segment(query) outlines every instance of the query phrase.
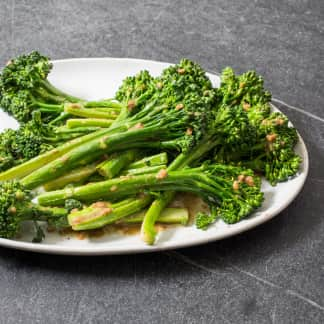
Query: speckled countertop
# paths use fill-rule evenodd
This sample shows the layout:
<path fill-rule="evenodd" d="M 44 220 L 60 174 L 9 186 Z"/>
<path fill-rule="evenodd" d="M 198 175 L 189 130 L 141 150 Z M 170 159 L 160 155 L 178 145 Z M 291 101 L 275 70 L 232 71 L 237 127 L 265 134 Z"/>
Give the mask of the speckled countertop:
<path fill-rule="evenodd" d="M 220 70 L 229 64 L 239 72 L 254 68 L 265 77 L 267 87 L 273 92 L 273 96 L 290 104 L 277 104 L 287 114 L 305 139 L 310 155 L 310 171 L 308 180 L 298 199 L 276 218 L 254 230 L 226 240 L 192 248 L 163 253 L 140 255 L 105 257 L 68 257 L 27 253 L 0 248 L 0 323 L 181 323 L 324 323 L 324 111 L 323 107 L 324 69 L 324 4 L 323 0 L 257 1 L 246 0 L 236 1 L 177 1 L 171 0 L 155 1 L 44 1 L 1 0 L 0 5 L 0 55 L 1 65 L 14 55 L 36 49 L 54 58 L 111 56 L 116 57 L 132 57 L 174 62 L 185 56 L 196 60 L 209 70 Z"/>

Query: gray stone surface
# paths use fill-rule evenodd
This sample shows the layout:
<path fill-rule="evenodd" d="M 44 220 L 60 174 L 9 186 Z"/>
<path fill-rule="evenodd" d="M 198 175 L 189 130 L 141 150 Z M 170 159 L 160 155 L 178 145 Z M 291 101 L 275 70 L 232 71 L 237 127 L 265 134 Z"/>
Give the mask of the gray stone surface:
<path fill-rule="evenodd" d="M 219 70 L 229 64 L 240 72 L 252 68 L 263 75 L 275 97 L 290 103 L 315 116 L 310 116 L 286 105 L 279 106 L 290 117 L 306 141 L 309 150 L 311 165 L 309 178 L 298 199 L 275 219 L 251 231 L 226 240 L 193 248 L 157 254 L 107 257 L 68 257 L 31 254 L 0 248 L 0 323 L 180 323 L 324 323 L 324 222 L 323 218 L 324 202 L 324 119 L 323 101 L 324 73 L 324 4 L 323 0 L 257 1 L 246 0 L 240 1 L 102 1 L 8 1 L 0 0 L 0 66 L 13 56 L 36 48 L 53 58 L 110 56 L 121 57 L 134 57 L 174 62 L 183 56 L 198 60 L 206 69 Z"/>

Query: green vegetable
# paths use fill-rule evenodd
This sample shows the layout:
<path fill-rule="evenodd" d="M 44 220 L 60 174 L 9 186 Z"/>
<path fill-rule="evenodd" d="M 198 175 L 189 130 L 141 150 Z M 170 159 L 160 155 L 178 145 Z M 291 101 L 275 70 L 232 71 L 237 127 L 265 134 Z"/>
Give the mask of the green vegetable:
<path fill-rule="evenodd" d="M 109 119 L 98 119 L 94 118 L 80 119 L 74 119 L 70 118 L 72 119 L 68 119 L 66 123 L 66 126 L 71 129 L 77 128 L 88 127 L 99 127 L 106 128 L 110 127 L 113 122 L 113 120 Z"/>
<path fill-rule="evenodd" d="M 147 206 L 153 199 L 149 196 L 144 196 L 144 197 L 132 200 L 131 202 L 117 206 L 104 202 L 98 202 L 93 204 L 87 208 L 80 211 L 72 212 L 68 217 L 69 224 L 71 225 L 72 229 L 76 231 L 83 230 L 95 229 L 100 228 L 108 224 L 112 224 L 119 220 L 123 218 L 139 211 Z"/>
<path fill-rule="evenodd" d="M 25 122 L 30 119 L 33 111 L 38 110 L 48 113 L 53 113 L 58 114 L 63 111 L 62 103 L 66 101 L 75 102 L 80 100 L 62 92 L 49 83 L 47 77 L 52 68 L 52 66 L 47 57 L 41 55 L 35 51 L 27 55 L 22 55 L 9 61 L 7 65 L 3 70 L 0 76 L 0 106 L 6 111 L 15 117 L 18 121 Z"/>
<path fill-rule="evenodd" d="M 79 136 L 79 133 L 64 133 L 60 132 L 54 127 L 42 123 L 41 117 L 39 112 L 34 112 L 32 118 L 29 122 L 22 124 L 18 130 L 9 129 L 0 134 L 0 171 L 4 171 L 14 166 L 18 165 L 54 148 L 60 144 Z"/>
<path fill-rule="evenodd" d="M 168 163 L 168 158 L 167 153 L 163 152 L 164 153 L 161 153 L 150 156 L 145 157 L 139 160 L 132 163 L 128 166 L 128 169 L 135 169 L 140 168 L 151 167 L 155 166 L 164 165 Z"/>
<path fill-rule="evenodd" d="M 47 79 L 48 75 L 52 68 L 52 64 L 48 58 L 35 51 L 27 55 L 22 55 L 9 61 L 7 65 L 3 70 L 0 76 L 0 107 L 13 116 L 20 122 L 26 122 L 31 118 L 33 111 L 41 111 L 44 120 L 47 122 L 55 120 L 60 121 L 59 115 L 64 112 L 64 107 L 69 103 L 77 103 L 76 106 L 81 105 L 86 108 L 110 107 L 117 111 L 121 110 L 121 105 L 115 101 L 107 100 L 92 102 L 88 102 L 65 93 L 53 86 Z M 94 110 L 93 114 L 87 113 L 88 117 L 96 117 L 99 112 Z M 113 114 L 112 111 L 108 114 L 112 117 L 116 117 L 117 112 Z"/>
<path fill-rule="evenodd" d="M 187 209 L 183 208 L 165 208 L 162 212 L 159 217 L 156 221 L 159 223 L 174 224 L 178 224 L 187 225 L 189 220 L 189 214 Z M 137 213 L 131 216 L 124 218 L 119 222 L 122 224 L 133 224 L 142 223 L 143 220 L 146 212 L 145 210 L 142 211 Z"/>
<path fill-rule="evenodd" d="M 168 167 L 165 165 L 158 165 L 154 166 L 140 168 L 130 169 L 128 168 L 121 172 L 121 175 L 135 175 L 146 174 L 155 173 L 162 169 L 166 169 Z"/>
<path fill-rule="evenodd" d="M 14 181 L 8 181 L 0 185 L 0 237 L 11 239 L 17 235 L 20 229 L 21 225 L 24 221 L 34 221 L 36 232 L 36 236 L 33 242 L 40 242 L 44 237 L 44 233 L 38 225 L 37 221 L 45 221 L 52 227 L 58 229 L 68 228 L 70 225 L 76 230 L 95 228 L 97 223 L 109 223 L 114 222 L 125 216 L 128 216 L 144 208 L 151 200 L 149 196 L 140 198 L 136 200 L 128 200 L 112 205 L 108 209 L 103 207 L 109 205 L 104 203 L 98 203 L 86 208 L 82 209 L 82 205 L 79 201 L 72 199 L 65 200 L 65 208 L 60 208 L 56 207 L 50 208 L 37 205 L 31 202 L 32 197 L 30 191 L 21 186 L 20 182 Z M 111 214 L 107 214 L 107 210 L 112 210 Z M 98 212 L 102 216 L 98 218 Z M 81 209 L 80 211 L 76 211 L 76 209 Z"/>
<path fill-rule="evenodd" d="M 178 66 L 167 68 L 158 81 L 149 79 L 148 84 L 141 87 L 146 86 L 150 89 L 154 88 L 157 91 L 148 90 L 152 98 L 134 114 L 143 97 L 142 91 L 139 98 L 130 100 L 136 101 L 135 107 L 131 109 L 132 114 L 121 122 L 122 128 L 118 123 L 118 119 L 112 128 L 117 127 L 120 131 L 110 136 L 103 136 L 86 143 L 72 150 L 60 158 L 50 163 L 26 177 L 23 181 L 24 185 L 34 188 L 59 176 L 72 169 L 84 164 L 85 159 L 89 162 L 90 157 L 94 160 L 105 154 L 126 148 L 145 148 L 153 146 L 161 149 L 160 141 L 165 141 L 169 148 L 185 151 L 190 149 L 194 142 L 200 138 L 205 127 L 204 121 L 210 113 L 214 99 L 212 93 L 205 90 L 212 87 L 204 71 L 196 64 L 187 60 L 182 60 Z M 123 84 L 117 95 L 117 100 L 121 95 L 121 89 L 126 86 Z M 188 129 L 194 130 L 194 134 L 186 135 Z M 163 88 L 157 87 L 157 83 L 163 83 Z M 182 73 L 185 68 L 188 72 Z M 129 101 L 126 107 L 130 107 Z M 129 91 L 126 96 L 129 98 Z M 143 73 L 147 78 L 147 73 Z"/>
<path fill-rule="evenodd" d="M 188 214 L 183 211 L 178 215 L 166 208 L 177 192 L 190 192 L 199 196 L 209 205 L 210 213 L 198 213 L 195 218 L 196 228 L 205 229 L 219 218 L 230 224 L 240 221 L 260 206 L 263 200 L 263 194 L 260 189 L 261 181 L 253 172 L 262 173 L 273 186 L 280 181 L 285 181 L 298 172 L 301 159 L 293 152 L 298 139 L 297 132 L 282 113 L 272 113 L 270 103 L 271 95 L 264 87 L 263 79 L 252 70 L 237 76 L 231 68 L 224 69 L 221 76 L 221 86 L 217 89 L 213 88 L 205 72 L 198 64 L 186 59 L 164 70 L 160 76 L 154 78 L 146 70 L 125 79 L 119 88 L 114 99 L 87 102 L 70 96 L 53 87 L 46 79 L 52 67 L 46 58 L 35 52 L 27 56 L 21 56 L 9 64 L 0 75 L 0 103 L 4 109 L 24 122 L 18 131 L 9 130 L 0 135 L 0 170 L 6 170 L 0 174 L 2 192 L 0 199 L 7 203 L 7 188 L 16 188 L 28 194 L 29 205 L 39 211 L 17 219 L 11 237 L 18 231 L 21 221 L 27 218 L 35 222 L 36 234 L 35 241 L 40 241 L 44 235 L 36 221 L 44 220 L 58 228 L 71 227 L 76 231 L 94 229 L 110 224 L 141 222 L 141 236 L 146 243 L 154 244 L 157 232 L 154 225 L 157 221 L 188 222 Z M 59 189 L 38 196 L 38 204 L 46 206 L 65 206 L 65 208 L 47 209 L 31 203 L 30 190 L 43 185 L 48 190 Z M 9 214 L 16 209 L 8 207 L 2 210 L 2 228 L 5 236 L 11 225 Z M 10 198 L 14 206 L 18 204 L 19 199 Z M 69 119 L 71 115 L 81 117 Z M 13 182 L 6 180 L 21 179 Z M 84 208 L 84 203 L 91 205 Z"/>
<path fill-rule="evenodd" d="M 138 153 L 136 150 L 128 150 L 120 154 L 115 154 L 110 157 L 105 161 L 98 165 L 97 168 L 98 172 L 103 176 L 108 179 L 110 179 L 114 177 L 119 174 L 122 169 L 123 169 L 133 161 Z"/>
<path fill-rule="evenodd" d="M 90 108 L 83 108 L 85 107 L 83 104 L 79 103 L 67 103 L 69 104 L 65 104 L 64 109 L 65 112 L 71 115 L 76 116 L 88 118 L 95 118 L 109 120 L 114 119 L 118 116 L 119 110 L 118 112 L 115 108 L 113 109 L 107 109 L 104 111 L 93 108 L 89 109 Z"/>
<path fill-rule="evenodd" d="M 222 94 L 222 102 L 228 103 L 231 107 L 239 105 L 245 113 L 249 121 L 252 136 L 249 141 L 244 141 L 238 150 L 237 145 L 225 146 L 217 146 L 214 152 L 214 160 L 221 163 L 230 163 L 244 165 L 257 171 L 264 174 L 267 179 L 273 185 L 280 181 L 285 181 L 297 173 L 301 162 L 300 157 L 295 154 L 294 148 L 298 140 L 297 130 L 288 124 L 288 119 L 282 114 L 278 112 L 271 113 L 270 103 L 271 97 L 270 93 L 264 90 L 263 85 L 263 79 L 253 71 L 247 72 L 237 77 L 231 68 L 226 68 L 221 75 L 222 82 L 219 90 Z"/>
<path fill-rule="evenodd" d="M 64 175 L 45 184 L 44 183 L 44 188 L 46 191 L 50 191 L 60 189 L 70 184 L 79 183 L 80 181 L 84 181 L 90 177 L 90 176 L 96 172 L 96 164 L 91 164 L 85 166 L 78 169 L 73 170 L 70 172 Z"/>
<path fill-rule="evenodd" d="M 262 78 L 252 71 L 236 77 L 232 69 L 226 68 L 223 72 L 221 78 L 221 86 L 214 95 L 217 99 L 217 108 L 213 109 L 206 120 L 206 127 L 201 140 L 197 142 L 193 148 L 185 154 L 181 154 L 176 158 L 175 163 L 179 163 L 180 168 L 208 159 L 212 159 L 219 163 L 236 164 L 250 168 L 256 171 L 264 173 L 266 177 L 273 185 L 277 182 L 286 180 L 298 171 L 300 159 L 294 152 L 294 147 L 297 141 L 296 130 L 288 126 L 287 121 L 280 117 L 273 118 L 270 112 L 270 104 L 271 96 L 269 92 L 264 90 Z M 152 205 L 144 219 L 141 232 L 144 241 L 153 245 L 155 238 L 154 221 L 174 196 L 169 193 L 163 193 Z M 267 135 L 276 134 L 276 143 L 268 145 Z M 276 127 L 276 131 L 267 127 L 267 131 L 263 130 L 268 123 L 269 118 L 276 121 L 269 123 Z M 208 220 L 208 224 L 215 220 L 216 214 L 212 212 Z M 201 220 L 207 217 L 199 215 L 197 219 L 198 224 L 202 224 Z M 206 226 L 198 225 L 202 228 Z"/>
<path fill-rule="evenodd" d="M 27 220 L 38 221 L 46 221 L 51 223 L 52 225 L 57 223 L 61 224 L 61 219 L 67 216 L 67 210 L 63 208 L 45 208 L 31 202 L 32 197 L 30 192 L 20 185 L 20 183 L 15 181 L 0 183 L 0 237 L 7 238 L 12 238 L 16 236 L 19 231 L 22 222 Z"/>
<path fill-rule="evenodd" d="M 4 172 L 0 173 L 0 182 L 8 180 L 19 179 L 31 173 L 35 170 L 58 158 L 74 148 L 79 146 L 95 138 L 109 133 L 110 130 L 104 129 L 93 133 L 88 134 L 78 138 L 71 140 L 60 146 L 35 157 L 33 159 L 29 160 L 24 163 L 10 169 Z"/>
<path fill-rule="evenodd" d="M 74 210 L 79 210 L 83 208 L 83 204 L 79 201 L 74 199 L 69 199 L 65 200 L 64 208 L 65 206 L 65 208 L 69 213 Z"/>
<path fill-rule="evenodd" d="M 156 222 L 162 215 L 167 205 L 171 202 L 174 197 L 174 191 L 168 191 L 161 193 L 159 197 L 155 199 L 149 208 L 145 213 L 142 224 L 141 229 L 141 237 L 144 242 L 151 245 L 154 244 L 157 232 L 154 226 Z"/>

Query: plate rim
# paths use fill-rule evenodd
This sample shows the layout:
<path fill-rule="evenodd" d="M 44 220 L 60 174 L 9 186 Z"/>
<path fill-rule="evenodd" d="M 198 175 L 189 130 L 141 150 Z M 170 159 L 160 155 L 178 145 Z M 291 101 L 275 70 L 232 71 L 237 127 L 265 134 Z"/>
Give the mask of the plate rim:
<path fill-rule="evenodd" d="M 92 246 L 90 248 L 84 247 L 70 247 L 53 244 L 36 243 L 0 238 L 0 246 L 2 247 L 25 251 L 50 254 L 63 255 L 85 255 L 89 256 L 104 255 L 119 255 L 154 252 L 190 247 L 217 241 L 231 237 L 247 231 L 260 225 L 268 221 L 278 215 L 295 200 L 303 188 L 309 172 L 309 154 L 305 143 L 298 131 L 297 131 L 303 157 L 303 172 L 298 176 L 302 177 L 300 186 L 288 200 L 285 200 L 283 204 L 273 212 L 265 211 L 257 217 L 249 219 L 247 223 L 241 223 L 241 226 L 233 228 L 229 231 L 219 233 L 213 237 L 200 238 L 194 241 L 186 241 L 173 243 L 165 242 L 162 246 L 157 244 L 152 246 L 145 245 L 144 242 L 142 247 L 128 248 L 123 247 L 119 248 L 115 246 L 111 249 L 109 245 L 101 246 L 96 248 Z M 66 63 L 74 61 L 107 61 L 128 61 L 166 65 L 175 64 L 173 63 L 135 58 L 101 57 L 90 57 L 88 58 L 71 58 L 55 60 L 51 60 L 52 64 L 59 63 Z M 209 75 L 213 75 L 219 78 L 219 73 L 212 71 L 205 71 Z M 276 110 L 280 111 L 272 101 L 271 104 Z"/>

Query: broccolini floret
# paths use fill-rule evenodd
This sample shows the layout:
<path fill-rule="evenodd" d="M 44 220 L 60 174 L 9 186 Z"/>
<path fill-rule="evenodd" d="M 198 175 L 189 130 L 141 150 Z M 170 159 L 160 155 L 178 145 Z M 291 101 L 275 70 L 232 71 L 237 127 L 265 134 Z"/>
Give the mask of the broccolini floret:
<path fill-rule="evenodd" d="M 12 238 L 16 236 L 23 221 L 51 221 L 52 225 L 56 223 L 56 221 L 60 221 L 62 217 L 67 216 L 67 212 L 65 209 L 56 207 L 52 208 L 45 208 L 33 203 L 31 192 L 23 187 L 18 181 L 9 181 L 0 184 L 0 237 L 7 238 Z"/>
<path fill-rule="evenodd" d="M 39 110 L 54 116 L 60 114 L 63 110 L 62 102 L 71 101 L 78 101 L 78 99 L 62 92 L 54 87 L 47 79 L 47 77 L 52 68 L 52 64 L 48 58 L 35 51 L 27 55 L 22 55 L 14 59 L 10 60 L 0 74 L 0 107 L 13 116 L 20 122 L 27 122 L 31 117 L 33 111 Z"/>
<path fill-rule="evenodd" d="M 44 133 L 47 132 L 46 126 L 41 123 L 37 115 L 32 120 L 20 126 L 18 130 L 9 129 L 0 134 L 0 156 L 1 161 L 0 166 L 0 170 L 4 171 L 13 166 L 24 162 L 32 158 L 53 148 L 52 144 L 45 140 Z"/>
<path fill-rule="evenodd" d="M 222 102 L 227 103 L 230 107 L 235 108 L 238 104 L 246 114 L 251 132 L 254 137 L 245 137 L 243 145 L 217 146 L 214 152 L 214 160 L 220 163 L 232 163 L 246 166 L 264 174 L 268 181 L 273 185 L 281 181 L 285 181 L 298 172 L 301 160 L 294 151 L 298 138 L 297 132 L 295 128 L 288 124 L 288 119 L 282 113 L 276 112 L 271 112 L 270 102 L 271 96 L 269 92 L 264 90 L 262 78 L 252 71 L 236 76 L 231 68 L 226 68 L 223 72 L 221 78 L 222 82 L 219 90 L 222 95 Z"/>

